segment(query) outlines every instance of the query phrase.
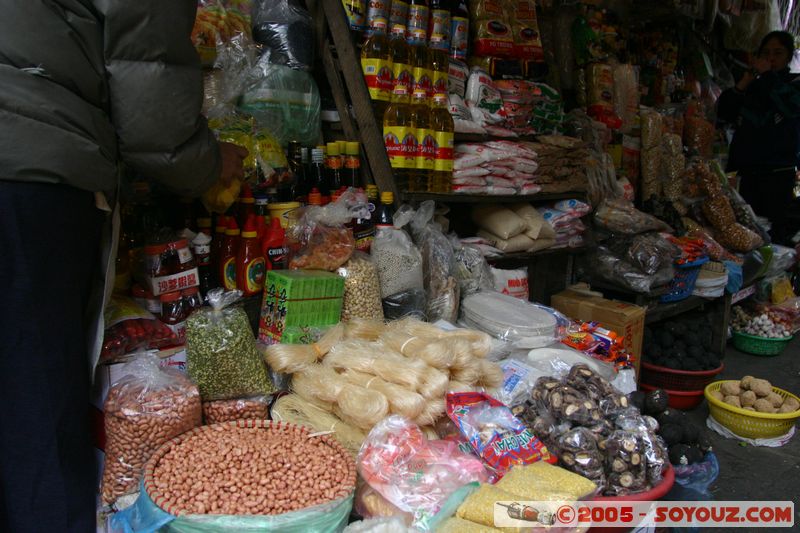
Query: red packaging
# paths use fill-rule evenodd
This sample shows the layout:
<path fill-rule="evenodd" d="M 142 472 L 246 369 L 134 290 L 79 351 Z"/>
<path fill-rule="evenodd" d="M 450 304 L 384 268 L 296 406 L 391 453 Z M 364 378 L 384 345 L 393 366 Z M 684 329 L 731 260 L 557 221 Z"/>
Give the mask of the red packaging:
<path fill-rule="evenodd" d="M 556 457 L 550 453 L 542 442 L 517 418 L 512 414 L 510 409 L 501 402 L 482 392 L 463 392 L 447 394 L 447 412 L 450 419 L 454 422 L 475 452 L 495 474 L 498 481 L 513 465 L 526 465 L 542 460 L 552 463 L 557 461 Z"/>

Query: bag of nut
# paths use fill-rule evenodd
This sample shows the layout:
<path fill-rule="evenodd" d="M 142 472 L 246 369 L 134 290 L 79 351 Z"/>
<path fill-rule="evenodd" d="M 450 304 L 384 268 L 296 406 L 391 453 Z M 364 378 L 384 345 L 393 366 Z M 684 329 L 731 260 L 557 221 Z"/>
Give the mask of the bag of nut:
<path fill-rule="evenodd" d="M 381 296 L 381 290 L 377 267 L 366 253 L 354 252 L 351 258 L 337 270 L 338 274 L 345 279 L 341 319 L 347 321 L 354 318 L 384 320 Z"/>
<path fill-rule="evenodd" d="M 112 504 L 121 496 L 138 492 L 144 466 L 155 450 L 169 440 L 201 424 L 201 405 L 199 391 L 192 381 L 179 371 L 160 367 L 160 360 L 155 354 L 140 354 L 124 367 L 123 377 L 112 385 L 104 404 L 104 411 L 106 442 L 104 468 L 101 491 L 103 503 Z"/>
<path fill-rule="evenodd" d="M 267 396 L 257 396 L 255 397 L 225 400 L 207 401 L 202 402 L 203 419 L 207 425 L 243 419 L 269 419 L 269 409 L 271 397 Z"/>

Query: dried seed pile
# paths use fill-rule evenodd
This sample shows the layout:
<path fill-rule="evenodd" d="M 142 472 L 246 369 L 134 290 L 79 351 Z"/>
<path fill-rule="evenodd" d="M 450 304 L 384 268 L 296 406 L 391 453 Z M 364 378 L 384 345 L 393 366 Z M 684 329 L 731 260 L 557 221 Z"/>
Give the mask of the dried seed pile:
<path fill-rule="evenodd" d="M 151 487 L 155 487 L 154 501 L 162 508 L 173 514 L 275 515 L 298 510 L 347 497 L 355 489 L 356 471 L 354 461 L 336 440 L 327 435 L 310 437 L 307 429 L 291 425 L 272 425 L 265 427 L 241 427 L 254 421 L 238 422 L 204 427 L 175 444 L 159 459 L 153 471 Z"/>
<path fill-rule="evenodd" d="M 355 318 L 384 320 L 381 299 L 381 288 L 376 266 L 369 259 L 355 255 L 339 269 L 338 274 L 345 278 L 341 320 L 346 321 Z"/>

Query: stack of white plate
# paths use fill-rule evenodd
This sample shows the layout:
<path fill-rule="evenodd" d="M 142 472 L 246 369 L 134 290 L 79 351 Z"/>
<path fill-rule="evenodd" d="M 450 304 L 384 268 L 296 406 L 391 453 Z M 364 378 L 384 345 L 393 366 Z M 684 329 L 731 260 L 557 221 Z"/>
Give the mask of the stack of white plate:
<path fill-rule="evenodd" d="M 528 347 L 533 348 L 550 344 L 556 340 L 556 317 L 552 314 L 535 305 L 520 299 L 495 292 L 486 291 L 474 294 L 465 298 L 462 304 L 463 317 L 462 321 L 465 325 L 488 333 L 497 338 L 511 342 L 520 347 Z"/>

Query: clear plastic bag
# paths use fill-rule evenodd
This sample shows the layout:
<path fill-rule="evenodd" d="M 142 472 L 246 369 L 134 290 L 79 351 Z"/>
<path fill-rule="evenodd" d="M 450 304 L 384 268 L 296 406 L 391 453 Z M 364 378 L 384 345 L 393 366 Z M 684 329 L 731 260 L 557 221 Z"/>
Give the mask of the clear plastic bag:
<path fill-rule="evenodd" d="M 413 317 L 422 320 L 426 320 L 427 299 L 425 291 L 420 288 L 415 289 L 410 289 L 393 294 L 387 297 L 382 299 L 383 313 L 386 320 L 396 320 L 407 317 Z"/>
<path fill-rule="evenodd" d="M 345 279 L 343 296 L 341 320 L 345 321 L 355 318 L 383 320 L 384 316 L 382 307 L 380 283 L 377 268 L 369 255 L 359 251 L 355 251 L 349 260 L 337 270 L 338 274 Z"/>
<path fill-rule="evenodd" d="M 265 54 L 269 54 L 270 62 L 277 65 L 285 65 L 293 69 L 306 70 L 312 70 L 314 63 L 314 54 L 315 44 L 312 17 L 298 0 L 259 0 L 254 7 L 253 24 L 253 39 L 265 48 Z"/>
<path fill-rule="evenodd" d="M 596 223 L 601 227 L 613 232 L 628 235 L 642 233 L 648 231 L 664 231 L 671 232 L 671 228 L 660 220 L 636 209 L 631 202 L 620 199 L 605 199 L 596 209 L 594 217 Z"/>
<path fill-rule="evenodd" d="M 664 266 L 672 264 L 681 254 L 681 250 L 676 246 L 665 239 L 657 233 L 638 234 L 633 240 L 627 252 L 627 259 L 644 273 L 649 275 L 653 275 Z"/>
<path fill-rule="evenodd" d="M 201 424 L 202 416 L 200 397 L 197 387 L 180 371 L 159 367 L 160 359 L 154 354 L 139 354 L 122 369 L 122 377 L 113 384 L 104 403 L 104 417 L 106 439 L 104 468 L 101 491 L 103 503 L 112 503 L 121 496 L 138 491 L 145 464 L 159 447 L 169 440 Z"/>
<path fill-rule="evenodd" d="M 606 465 L 608 472 L 607 484 L 604 494 L 608 496 L 622 496 L 644 491 L 648 488 L 647 481 L 647 466 L 644 443 L 636 432 L 617 430 L 611 434 L 608 438 L 600 443 L 600 448 L 606 453 Z"/>
<path fill-rule="evenodd" d="M 483 291 L 466 297 L 462 303 L 462 316 L 461 321 L 471 328 L 483 331 L 499 339 L 513 343 L 515 347 L 535 348 L 552 344 L 558 340 L 559 317 L 554 310 L 492 291 Z"/>
<path fill-rule="evenodd" d="M 172 345 L 182 344 L 182 340 L 168 327 L 149 312 L 141 308 L 132 299 L 114 294 L 104 310 L 105 329 L 101 354 L 101 359 L 110 359 L 144 349 L 156 349 Z"/>
<path fill-rule="evenodd" d="M 462 243 L 455 234 L 450 234 L 450 240 L 454 250 L 454 275 L 459 283 L 461 297 L 483 290 L 492 290 L 494 286 L 493 276 L 488 263 L 478 247 Z"/>
<path fill-rule="evenodd" d="M 697 501 L 714 500 L 710 488 L 717 479 L 719 474 L 719 463 L 715 453 L 708 451 L 702 462 L 688 465 L 675 465 L 675 484 L 665 499 L 676 501 Z"/>
<path fill-rule="evenodd" d="M 265 396 L 255 396 L 255 397 L 235 399 L 206 401 L 202 403 L 203 417 L 206 425 L 244 419 L 269 419 L 269 406 L 271 401 L 271 397 Z"/>
<path fill-rule="evenodd" d="M 598 279 L 642 293 L 650 292 L 653 288 L 668 284 L 674 277 L 674 267 L 670 264 L 660 269 L 653 275 L 648 275 L 621 258 L 604 246 L 599 246 L 594 257 L 592 272 Z"/>
<path fill-rule="evenodd" d="M 606 480 L 603 455 L 598 448 L 596 439 L 588 428 L 580 427 L 570 430 L 558 436 L 555 442 L 556 450 L 553 450 L 559 455 L 561 466 L 594 482 L 600 491 L 604 490 L 606 486 Z"/>
<path fill-rule="evenodd" d="M 408 235 L 398 223 L 397 217 L 395 217 L 395 227 L 379 227 L 371 247 L 371 255 L 377 266 L 381 285 L 381 295 L 384 299 L 393 295 L 407 291 L 417 289 L 424 290 L 422 259 L 421 254 Z"/>
<path fill-rule="evenodd" d="M 458 316 L 459 294 L 459 287 L 457 281 L 452 274 L 455 262 L 451 243 L 434 220 L 435 201 L 425 201 L 420 206 L 411 222 L 412 235 L 422 257 L 423 271 L 423 282 L 427 295 L 427 307 L 426 314 L 429 321 L 434 322 L 440 319 L 455 322 Z"/>
<path fill-rule="evenodd" d="M 462 486 L 474 481 L 487 481 L 488 474 L 480 460 L 471 455 L 461 452 L 455 442 L 440 440 L 429 440 L 417 425 L 402 417 L 394 415 L 385 419 L 373 428 L 362 446 L 357 462 L 358 472 L 369 485 L 402 512 L 414 514 L 414 527 L 423 531 L 429 531 L 434 518 L 450 495 Z"/>
<path fill-rule="evenodd" d="M 287 232 L 287 240 L 290 251 L 289 267 L 293 269 L 310 269 L 335 271 L 350 259 L 355 249 L 355 241 L 351 230 L 345 227 L 346 223 L 355 218 L 366 218 L 368 214 L 368 200 L 363 192 L 350 188 L 336 201 L 325 206 L 309 206 L 291 211 L 289 215 L 289 226 Z"/>
<path fill-rule="evenodd" d="M 274 390 L 256 343 L 246 314 L 243 309 L 231 305 L 241 297 L 241 291 L 225 292 L 221 289 L 212 289 L 206 296 L 211 307 L 199 309 L 187 319 L 187 374 L 198 384 L 203 400 L 227 399 L 269 394 Z"/>

